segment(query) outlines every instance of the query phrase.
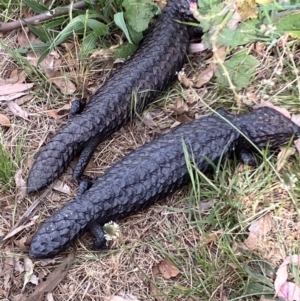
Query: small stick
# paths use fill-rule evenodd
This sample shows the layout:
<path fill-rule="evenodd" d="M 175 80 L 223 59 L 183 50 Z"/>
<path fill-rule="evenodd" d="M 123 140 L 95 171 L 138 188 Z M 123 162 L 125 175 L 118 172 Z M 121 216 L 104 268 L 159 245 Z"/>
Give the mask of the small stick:
<path fill-rule="evenodd" d="M 19 20 L 7 23 L 0 22 L 0 32 L 6 32 L 26 26 L 27 23 L 31 24 L 35 24 L 44 21 L 63 15 L 68 14 L 69 11 L 75 9 L 81 9 L 87 6 L 85 1 L 80 1 L 75 3 L 59 9 L 59 10 L 55 9 L 55 8 L 44 13 L 21 20 Z M 96 0 L 91 0 L 92 4 L 96 2 Z"/>

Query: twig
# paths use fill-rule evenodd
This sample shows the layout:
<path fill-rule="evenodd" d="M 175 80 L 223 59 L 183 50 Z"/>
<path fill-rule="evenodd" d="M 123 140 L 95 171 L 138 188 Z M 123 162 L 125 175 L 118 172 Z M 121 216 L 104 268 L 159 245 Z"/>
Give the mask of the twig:
<path fill-rule="evenodd" d="M 26 24 L 34 24 L 54 18 L 62 15 L 66 15 L 71 9 L 71 11 L 75 9 L 81 9 L 85 7 L 87 3 L 84 1 L 80 1 L 73 4 L 63 7 L 59 8 L 55 8 L 44 13 L 21 20 L 19 20 L 7 23 L 0 22 L 0 32 L 6 32 L 26 26 Z M 91 0 L 91 3 L 95 3 L 97 1 L 95 0 Z"/>
<path fill-rule="evenodd" d="M 27 210 L 22 216 L 19 220 L 11 229 L 8 233 L 3 240 L 3 241 L 12 236 L 11 234 L 15 229 L 21 225 L 22 225 L 27 222 L 30 218 L 36 211 L 37 207 L 40 203 L 45 198 L 52 188 L 52 186 L 50 186 L 50 187 L 46 189 L 44 193 L 40 196 L 38 198 Z M 14 235 L 18 233 L 18 232 L 14 233 L 12 234 Z"/>

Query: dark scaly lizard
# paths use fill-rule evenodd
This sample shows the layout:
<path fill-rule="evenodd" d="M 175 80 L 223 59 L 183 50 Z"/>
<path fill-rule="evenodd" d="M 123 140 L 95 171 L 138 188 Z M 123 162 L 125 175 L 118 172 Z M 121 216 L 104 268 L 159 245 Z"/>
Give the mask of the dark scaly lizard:
<path fill-rule="evenodd" d="M 44 222 L 34 236 L 30 248 L 30 257 L 44 258 L 53 256 L 68 246 L 83 230 L 90 228 L 92 233 L 96 236 L 95 247 L 100 248 L 106 244 L 102 225 L 112 220 L 118 219 L 133 213 L 146 207 L 161 199 L 189 182 L 189 175 L 186 165 L 183 147 L 184 142 L 190 154 L 193 154 L 195 162 L 201 172 L 206 172 L 211 166 L 207 158 L 216 164 L 233 152 L 238 153 L 252 150 L 252 146 L 242 134 L 246 135 L 258 148 L 268 147 L 275 148 L 288 142 L 292 139 L 300 136 L 300 127 L 273 109 L 265 107 L 254 110 L 249 114 L 232 115 L 222 110 L 218 111 L 220 115 L 214 114 L 194 121 L 176 128 L 149 143 L 142 146 L 126 156 L 95 181 L 91 188 L 84 193 L 76 196 Z"/>
<path fill-rule="evenodd" d="M 177 21 L 191 20 L 190 3 L 198 1 L 195 0 L 170 0 L 155 24 L 148 32 L 135 53 L 118 69 L 110 76 L 99 90 L 93 96 L 82 112 L 72 111 L 70 120 L 39 152 L 29 173 L 27 181 L 27 189 L 28 193 L 39 191 L 55 180 L 64 171 L 76 153 L 81 155 L 73 174 L 74 180 L 79 181 L 82 174 L 98 144 L 110 135 L 122 127 L 131 117 L 134 112 L 142 112 L 147 104 L 154 100 L 155 96 L 166 89 L 176 76 L 176 72 L 180 71 L 185 60 L 189 44 L 189 31 L 187 26 Z M 77 111 L 80 111 L 80 104 Z"/>

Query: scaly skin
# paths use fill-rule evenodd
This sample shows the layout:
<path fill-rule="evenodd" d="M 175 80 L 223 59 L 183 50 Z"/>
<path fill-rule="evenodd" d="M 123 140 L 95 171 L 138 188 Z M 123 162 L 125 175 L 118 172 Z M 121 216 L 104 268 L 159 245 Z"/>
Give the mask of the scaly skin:
<path fill-rule="evenodd" d="M 181 70 L 188 50 L 189 38 L 187 25 L 179 24 L 178 20 L 188 20 L 192 18 L 189 8 L 190 3 L 197 0 L 170 0 L 156 23 L 147 34 L 136 52 L 116 71 L 112 75 L 94 95 L 81 113 L 72 117 L 64 128 L 59 131 L 39 152 L 31 169 L 27 181 L 27 189 L 28 193 L 39 191 L 55 180 L 65 169 L 73 158 L 74 154 L 82 153 L 73 176 L 78 181 L 93 152 L 99 143 L 123 126 L 132 116 L 136 111 L 140 112 L 144 110 L 145 106 L 151 102 L 159 92 L 164 91 L 176 75 L 176 72 Z"/>
<path fill-rule="evenodd" d="M 50 257 L 61 251 L 67 246 L 85 229 L 96 222 L 99 226 L 107 222 L 121 218 L 144 208 L 159 200 L 175 190 L 181 187 L 189 181 L 189 177 L 183 150 L 183 141 L 194 158 L 200 171 L 205 173 L 210 167 L 207 158 L 216 164 L 221 160 L 226 157 L 233 151 L 250 150 L 252 146 L 239 131 L 245 135 L 259 148 L 268 147 L 275 148 L 290 141 L 293 137 L 300 137 L 300 128 L 291 121 L 276 111 L 270 108 L 260 108 L 247 114 L 235 116 L 220 110 L 221 117 L 216 114 L 202 118 L 181 126 L 132 152 L 111 168 L 102 176 L 98 178 L 89 190 L 82 194 L 78 195 L 45 221 L 35 235 L 30 246 L 30 256 L 40 258 Z M 92 231 L 97 236 L 97 247 L 105 246 L 105 238 L 102 230 L 100 226 Z"/>

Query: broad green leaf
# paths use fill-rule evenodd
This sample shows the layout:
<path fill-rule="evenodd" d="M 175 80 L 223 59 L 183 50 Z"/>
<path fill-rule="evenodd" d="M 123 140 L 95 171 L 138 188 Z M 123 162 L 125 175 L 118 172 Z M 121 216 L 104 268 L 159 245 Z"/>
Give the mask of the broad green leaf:
<path fill-rule="evenodd" d="M 54 37 L 53 33 L 49 31 L 49 32 L 42 28 L 44 27 L 40 26 L 34 26 L 31 24 L 27 23 L 27 25 L 31 32 L 33 32 L 41 41 L 46 42 L 53 39 Z"/>
<path fill-rule="evenodd" d="M 229 46 L 234 47 L 256 41 L 260 39 L 259 32 L 256 27 L 260 22 L 256 19 L 252 19 L 254 20 L 249 20 L 244 22 L 239 25 L 237 29 L 233 30 L 227 27 L 223 28 L 225 29 L 220 32 L 217 43 L 218 46 Z"/>
<path fill-rule="evenodd" d="M 136 50 L 138 46 L 135 44 L 126 43 L 128 44 L 124 44 L 117 48 L 114 54 L 114 58 L 116 59 L 118 58 L 122 58 L 126 59 Z"/>
<path fill-rule="evenodd" d="M 245 87 L 249 84 L 251 79 L 255 72 L 255 67 L 259 65 L 258 60 L 253 56 L 247 54 L 247 49 L 235 54 L 223 64 L 229 75 L 231 81 L 238 91 Z M 217 67 L 215 74 L 217 82 L 225 86 L 229 86 L 228 79 L 221 65 Z"/>
<path fill-rule="evenodd" d="M 82 58 L 85 58 L 88 54 L 92 52 L 95 47 L 98 36 L 99 35 L 95 32 L 93 32 L 84 37 L 84 38 L 82 42 L 80 53 Z"/>
<path fill-rule="evenodd" d="M 292 36 L 297 38 L 298 37 L 299 39 L 300 25 L 300 14 L 299 12 L 297 13 L 293 13 L 284 17 L 280 19 L 274 24 L 279 32 L 283 33 L 286 32 L 290 34 Z"/>
<path fill-rule="evenodd" d="M 108 26 L 96 20 L 92 19 L 88 19 L 87 24 L 98 36 L 102 36 L 106 34 L 107 34 L 108 30 Z"/>
<path fill-rule="evenodd" d="M 70 37 L 72 36 L 73 32 L 80 31 L 78 30 L 83 30 L 82 16 L 77 16 L 69 22 L 69 23 L 57 36 L 49 48 L 44 51 L 41 55 L 38 61 L 38 64 L 40 64 L 52 50 L 54 47 L 60 44 L 65 41 Z"/>
<path fill-rule="evenodd" d="M 46 49 L 50 47 L 52 42 L 48 41 L 50 42 L 34 44 L 27 46 L 19 48 L 16 51 L 19 53 L 25 53 L 31 50 L 37 51 L 38 52 L 42 52 L 46 50 Z"/>
<path fill-rule="evenodd" d="M 152 0 L 124 0 L 122 4 L 122 5 L 125 9 L 125 13 L 124 16 L 129 25 L 137 32 L 141 32 L 148 28 L 149 23 L 155 14 L 157 14 L 158 10 L 157 6 L 155 5 L 154 4 Z"/>
<path fill-rule="evenodd" d="M 30 0 L 23 0 L 24 3 L 35 12 L 38 13 L 42 13 L 50 10 L 46 7 L 40 4 L 36 1 Z"/>
<path fill-rule="evenodd" d="M 127 26 L 129 33 L 129 34 L 134 45 L 135 44 L 139 44 L 139 43 L 142 39 L 143 38 L 143 34 L 141 32 L 137 32 L 129 25 Z"/>
<path fill-rule="evenodd" d="M 123 31 L 127 39 L 131 44 L 132 42 L 132 41 L 130 37 L 129 32 L 126 25 L 124 18 L 124 14 L 123 12 L 119 12 L 114 15 L 114 21 L 117 26 Z"/>
<path fill-rule="evenodd" d="M 51 29 L 62 25 L 66 20 L 66 18 L 64 17 L 60 17 L 62 18 L 58 18 L 54 20 L 48 22 L 44 24 L 43 25 L 44 28 L 47 29 Z"/>

